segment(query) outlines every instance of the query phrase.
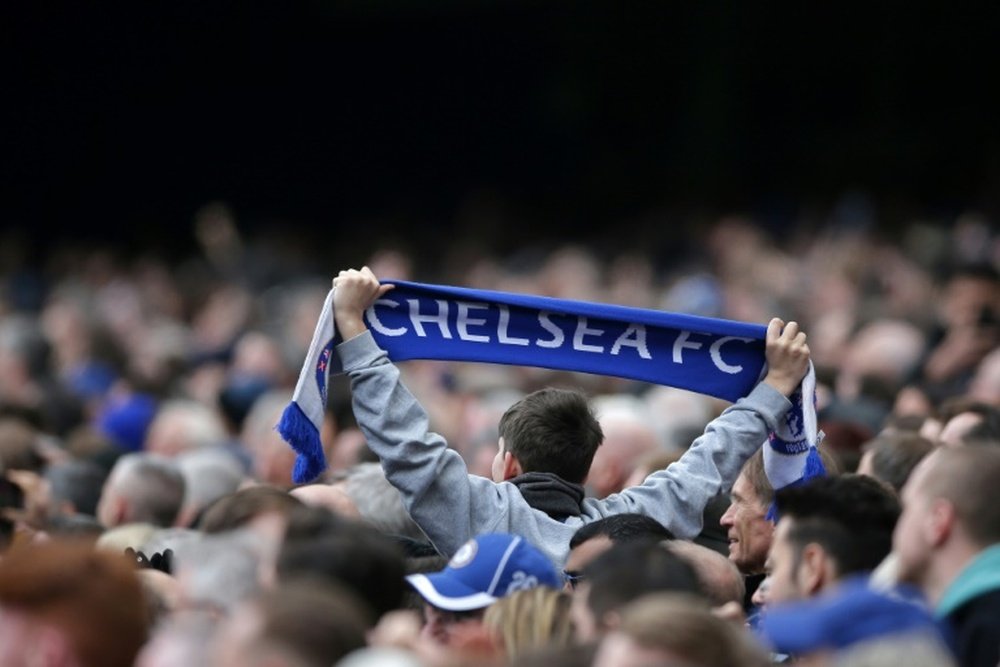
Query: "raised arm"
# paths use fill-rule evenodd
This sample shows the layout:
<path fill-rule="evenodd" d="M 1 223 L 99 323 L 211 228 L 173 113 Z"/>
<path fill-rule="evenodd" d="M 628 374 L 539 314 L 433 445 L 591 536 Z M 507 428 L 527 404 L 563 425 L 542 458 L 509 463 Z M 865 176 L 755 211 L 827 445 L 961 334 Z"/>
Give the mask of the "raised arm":
<path fill-rule="evenodd" d="M 809 353 L 805 335 L 795 322 L 786 323 L 775 317 L 769 324 L 766 337 L 767 376 L 749 395 L 730 407 L 708 425 L 705 431 L 678 461 L 666 469 L 652 473 L 642 484 L 593 504 L 594 512 L 604 515 L 622 512 L 639 512 L 658 520 L 679 537 L 693 538 L 701 529 L 704 507 L 716 494 L 730 489 L 744 463 L 765 441 L 791 406 L 788 396 L 793 393 L 808 369 Z"/>
<path fill-rule="evenodd" d="M 344 341 L 336 347 L 344 370 L 351 377 L 352 403 L 356 418 L 370 448 L 378 455 L 389 482 L 399 490 L 408 513 L 442 554 L 450 555 L 475 534 L 488 531 L 507 515 L 504 494 L 489 480 L 468 475 L 467 467 L 458 453 L 450 448 L 441 436 L 431 431 L 427 413 L 400 380 L 399 371 L 369 333 L 363 319 L 365 310 L 392 287 L 382 284 L 366 266 L 360 270 L 341 271 L 334 281 L 334 312 L 337 327 Z"/>

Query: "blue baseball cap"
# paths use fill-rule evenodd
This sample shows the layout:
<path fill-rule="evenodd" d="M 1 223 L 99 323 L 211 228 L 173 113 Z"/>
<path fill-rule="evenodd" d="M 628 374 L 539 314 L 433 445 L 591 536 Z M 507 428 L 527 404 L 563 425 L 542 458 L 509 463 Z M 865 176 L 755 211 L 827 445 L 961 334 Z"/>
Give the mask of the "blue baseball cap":
<path fill-rule="evenodd" d="M 758 627 L 759 634 L 775 651 L 792 654 L 801 654 L 827 649 L 839 650 L 859 642 L 880 637 L 903 634 L 923 634 L 945 642 L 943 630 L 927 608 L 910 591 L 880 592 L 868 587 L 866 578 L 860 577 L 843 582 L 831 593 L 807 600 L 777 605 L 766 609 Z"/>
<path fill-rule="evenodd" d="M 470 611 L 488 606 L 500 598 L 517 591 L 536 587 L 540 585 L 558 589 L 561 583 L 555 567 L 541 551 L 520 536 L 502 533 L 480 535 L 466 543 L 456 552 L 445 569 L 437 573 L 408 575 L 406 580 L 433 606 L 449 611 Z"/>
<path fill-rule="evenodd" d="M 96 429 L 112 440 L 115 445 L 121 449 L 131 452 L 142 450 L 148 429 L 157 411 L 157 403 L 151 396 L 138 393 L 112 399 L 96 418 Z"/>

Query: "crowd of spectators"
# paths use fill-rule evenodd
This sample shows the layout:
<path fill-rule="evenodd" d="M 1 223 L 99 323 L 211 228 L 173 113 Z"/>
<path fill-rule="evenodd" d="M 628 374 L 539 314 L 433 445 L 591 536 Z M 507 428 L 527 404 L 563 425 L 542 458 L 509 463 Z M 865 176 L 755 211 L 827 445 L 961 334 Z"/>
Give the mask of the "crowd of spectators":
<path fill-rule="evenodd" d="M 469 471 L 510 503 L 519 503 L 525 451 L 502 443 L 512 405 L 528 405 L 547 387 L 580 391 L 592 409 L 601 438 L 583 485 L 587 499 L 569 519 L 526 502 L 540 518 L 481 529 L 460 512 L 433 525 L 418 508 L 438 487 L 415 488 L 396 461 L 388 478 L 375 453 L 392 439 L 355 415 L 366 368 L 333 378 L 321 437 L 330 468 L 312 484 L 293 486 L 294 453 L 273 428 L 287 405 L 336 267 L 281 263 L 250 236 L 243 237 L 224 206 L 203 210 L 197 222 L 198 253 L 176 263 L 92 250 L 68 250 L 35 268 L 6 257 L 0 268 L 0 468 L 3 474 L 0 574 L 0 664 L 167 667 L 171 665 L 274 666 L 484 664 L 746 666 L 779 663 L 849 665 L 997 665 L 1000 657 L 1000 518 L 991 494 L 1000 476 L 1000 238 L 982 218 L 968 215 L 947 226 L 911 224 L 890 241 L 864 226 L 830 225 L 781 238 L 741 217 L 719 220 L 699 234 L 699 253 L 668 264 L 639 250 L 613 256 L 571 243 L 500 256 L 462 245 L 434 257 L 414 256 L 396 246 L 353 259 L 377 275 L 665 310 L 766 324 L 773 316 L 800 323 L 817 373 L 817 406 L 829 478 L 776 491 L 768 482 L 761 453 L 719 468 L 723 483 L 706 505 L 676 482 L 663 506 L 702 516 L 700 534 L 676 535 L 654 511 L 613 499 L 684 457 L 709 424 L 725 424 L 727 403 L 707 396 L 615 378 L 513 366 L 415 360 L 398 365 L 401 379 L 426 411 L 429 428 Z M 574 528 L 552 533 L 545 520 Z"/>

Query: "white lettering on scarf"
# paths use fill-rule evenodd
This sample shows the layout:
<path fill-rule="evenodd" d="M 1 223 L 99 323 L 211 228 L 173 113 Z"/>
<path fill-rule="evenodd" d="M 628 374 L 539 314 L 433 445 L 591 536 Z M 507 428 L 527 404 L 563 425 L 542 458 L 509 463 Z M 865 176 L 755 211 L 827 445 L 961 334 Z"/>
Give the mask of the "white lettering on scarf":
<path fill-rule="evenodd" d="M 609 338 L 607 330 L 590 327 L 587 317 L 577 316 L 570 345 L 575 351 L 619 356 L 624 348 L 632 348 L 641 359 L 653 360 L 647 342 L 647 330 L 644 324 L 630 323 L 614 340 L 609 349 L 599 341 Z M 547 349 L 560 349 L 567 341 L 567 333 L 552 318 L 552 314 L 546 311 L 537 312 L 536 319 L 543 334 L 532 339 L 511 335 L 509 330 L 511 318 L 509 307 L 505 305 L 495 305 L 500 315 L 496 327 L 496 342 L 502 345 L 531 346 Z M 486 317 L 478 317 L 473 314 L 489 310 L 494 307 L 484 303 L 457 301 L 455 327 L 459 340 L 488 344 L 494 339 L 482 328 L 488 325 Z M 407 299 L 409 320 L 413 331 L 418 337 L 428 337 L 425 325 L 435 325 L 444 339 L 452 339 L 453 335 L 449 323 L 449 301 L 436 299 L 437 312 L 421 312 L 419 299 Z M 744 366 L 727 363 L 722 354 L 724 346 L 735 341 L 752 344 L 753 339 L 726 335 L 713 341 L 708 350 L 713 365 L 722 372 L 734 375 L 744 371 Z M 401 304 L 390 299 L 379 299 L 366 313 L 367 319 L 373 330 L 382 336 L 397 337 L 405 335 L 409 330 L 406 326 L 390 327 L 379 319 L 376 307 L 397 309 Z M 681 330 L 672 346 L 672 363 L 684 365 L 684 350 L 702 350 L 706 342 L 693 339 L 694 332 Z"/>

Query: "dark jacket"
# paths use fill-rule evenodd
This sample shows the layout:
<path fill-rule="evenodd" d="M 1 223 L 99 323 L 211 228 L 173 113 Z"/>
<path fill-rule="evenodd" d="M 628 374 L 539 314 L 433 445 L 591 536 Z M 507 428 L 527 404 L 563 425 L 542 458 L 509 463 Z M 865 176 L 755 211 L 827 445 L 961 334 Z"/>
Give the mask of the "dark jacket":
<path fill-rule="evenodd" d="M 1000 663 L 1000 543 L 985 549 L 970 563 L 962 571 L 948 587 L 937 606 L 936 612 L 950 630 L 960 667 L 998 667 Z"/>
<path fill-rule="evenodd" d="M 944 618 L 952 633 L 957 656 L 961 667 L 997 667 L 1000 663 L 1000 589 L 995 589 L 970 599 Z"/>

